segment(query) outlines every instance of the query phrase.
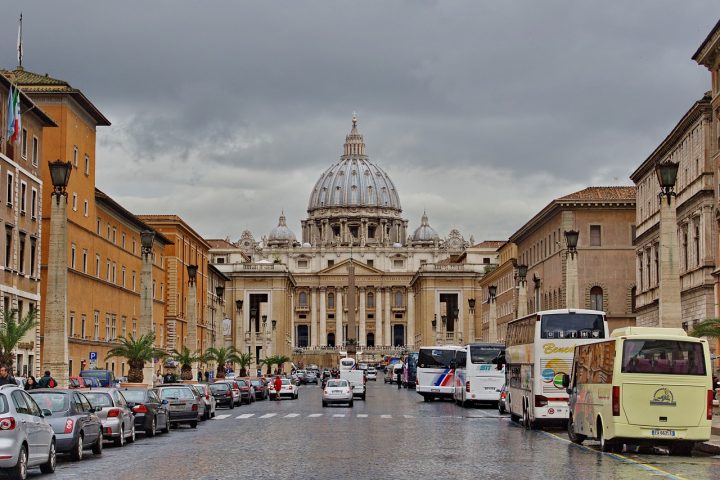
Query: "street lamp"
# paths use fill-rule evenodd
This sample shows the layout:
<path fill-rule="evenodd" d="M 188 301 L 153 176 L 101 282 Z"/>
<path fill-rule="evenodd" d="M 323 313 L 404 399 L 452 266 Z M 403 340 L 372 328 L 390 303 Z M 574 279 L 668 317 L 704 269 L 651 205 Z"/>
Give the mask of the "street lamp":
<path fill-rule="evenodd" d="M 144 230 L 140 233 L 141 239 L 141 250 L 142 254 L 149 254 L 152 252 L 152 248 L 155 235 L 155 232 L 151 230 Z"/>
<path fill-rule="evenodd" d="M 267 315 L 263 315 L 261 316 L 262 320 L 263 326 L 265 326 L 267 322 Z"/>
<path fill-rule="evenodd" d="M 243 300 L 236 300 L 236 308 L 238 312 L 241 312 L 243 308 Z"/>
<path fill-rule="evenodd" d="M 219 300 L 222 300 L 224 296 L 224 292 L 225 288 L 224 285 L 219 285 L 215 287 L 216 292 L 216 296 L 217 296 Z"/>
<path fill-rule="evenodd" d="M 495 285 L 490 285 L 489 287 L 488 285 L 488 290 L 489 296 L 491 301 L 494 301 L 495 298 L 497 293 L 497 286 Z"/>
<path fill-rule="evenodd" d="M 524 264 L 520 264 L 522 265 L 518 265 L 518 277 L 521 283 L 526 281 L 527 272 L 528 270 L 528 266 Z"/>
<path fill-rule="evenodd" d="M 568 252 L 572 257 L 576 254 L 579 236 L 579 231 L 575 230 L 567 230 L 569 231 L 564 231 Z"/>
<path fill-rule="evenodd" d="M 51 179 L 54 189 L 53 195 L 57 196 L 55 200 L 59 203 L 60 196 L 64 196 L 67 198 L 66 188 L 69 182 L 69 178 L 72 170 L 72 166 L 71 161 L 63 162 L 59 159 L 53 162 L 49 162 L 49 166 Z"/>
<path fill-rule="evenodd" d="M 271 322 L 272 326 L 272 329 L 273 331 L 276 330 L 277 322 L 276 318 L 275 320 L 274 318 Z"/>
<path fill-rule="evenodd" d="M 468 304 L 470 312 L 470 313 L 474 313 L 475 309 L 476 301 L 474 298 L 469 298 L 468 300 Z"/>
<path fill-rule="evenodd" d="M 198 269 L 198 265 L 187 265 L 187 270 L 189 279 L 189 283 L 193 284 L 194 283 L 195 283 L 196 278 Z"/>
<path fill-rule="evenodd" d="M 431 322 L 432 327 L 435 328 L 437 324 L 437 314 L 434 314 L 434 317 L 432 321 Z"/>
<path fill-rule="evenodd" d="M 660 162 L 656 165 L 655 170 L 661 190 L 659 197 L 661 200 L 664 195 L 667 199 L 668 205 L 672 196 L 676 196 L 674 189 L 676 182 L 679 163 L 668 160 Z"/>

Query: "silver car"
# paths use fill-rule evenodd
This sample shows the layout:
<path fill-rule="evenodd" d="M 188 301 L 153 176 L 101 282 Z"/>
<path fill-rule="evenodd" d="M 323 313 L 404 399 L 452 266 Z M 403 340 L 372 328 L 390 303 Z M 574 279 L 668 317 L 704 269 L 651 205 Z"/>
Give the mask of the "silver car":
<path fill-rule="evenodd" d="M 214 396 L 210 390 L 208 384 L 194 384 L 195 388 L 203 395 L 203 402 L 204 406 L 203 415 L 203 420 L 207 420 L 215 417 L 216 411 L 216 400 Z"/>
<path fill-rule="evenodd" d="M 169 403 L 171 425 L 188 424 L 192 428 L 197 428 L 199 411 L 200 411 L 201 401 L 197 397 L 193 388 L 187 384 L 163 384 L 155 389 L 162 400 L 167 400 Z"/>
<path fill-rule="evenodd" d="M 23 390 L 14 385 L 5 385 L 0 388 L 0 472 L 4 473 L 8 478 L 25 480 L 28 467 L 39 466 L 43 473 L 54 473 L 56 465 L 56 457 L 55 436 L 53 430 L 44 417 L 51 414 L 50 410 L 42 411 L 35 401 Z"/>
<path fill-rule="evenodd" d="M 322 396 L 322 403 L 323 407 L 326 407 L 330 404 L 337 403 L 346 403 L 349 407 L 353 407 L 353 392 L 352 387 L 347 379 L 329 379 L 326 383 Z"/>
<path fill-rule="evenodd" d="M 83 392 L 86 398 L 90 401 L 102 423 L 103 427 L 103 436 L 105 440 L 112 440 L 116 446 L 124 446 L 126 442 L 131 443 L 135 441 L 135 426 L 133 413 L 127 404 L 126 400 L 118 389 L 114 388 L 98 388 Z"/>

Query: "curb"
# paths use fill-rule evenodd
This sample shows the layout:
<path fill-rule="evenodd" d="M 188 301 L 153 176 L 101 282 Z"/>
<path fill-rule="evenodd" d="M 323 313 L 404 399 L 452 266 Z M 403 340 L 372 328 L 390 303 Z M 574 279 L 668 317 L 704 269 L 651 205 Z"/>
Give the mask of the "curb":
<path fill-rule="evenodd" d="M 701 452 L 710 454 L 715 455 L 720 455 L 720 444 L 698 442 L 695 445 L 694 449 Z"/>
<path fill-rule="evenodd" d="M 711 429 L 711 435 L 715 435 L 720 436 L 720 427 L 712 426 Z"/>

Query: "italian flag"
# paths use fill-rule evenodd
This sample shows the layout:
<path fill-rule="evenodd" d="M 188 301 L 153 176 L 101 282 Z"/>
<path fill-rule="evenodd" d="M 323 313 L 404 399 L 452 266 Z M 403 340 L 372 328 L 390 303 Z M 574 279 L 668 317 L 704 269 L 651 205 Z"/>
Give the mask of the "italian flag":
<path fill-rule="evenodd" d="M 18 141 L 21 128 L 20 103 L 19 90 L 11 86 L 8 97 L 7 120 L 8 118 L 7 133 L 8 141 L 14 143 Z"/>

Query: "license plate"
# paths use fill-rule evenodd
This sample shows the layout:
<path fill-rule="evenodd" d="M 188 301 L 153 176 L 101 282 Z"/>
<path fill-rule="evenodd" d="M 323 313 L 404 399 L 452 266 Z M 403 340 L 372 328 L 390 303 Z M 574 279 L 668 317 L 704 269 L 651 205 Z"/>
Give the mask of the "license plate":
<path fill-rule="evenodd" d="M 484 387 L 485 390 L 491 391 L 495 391 L 498 390 L 494 387 Z"/>
<path fill-rule="evenodd" d="M 431 392 L 434 392 L 439 393 L 440 391 L 440 389 L 434 388 L 433 389 L 432 387 Z"/>
<path fill-rule="evenodd" d="M 178 404 L 176 405 L 174 404 L 170 406 L 170 410 L 176 411 L 179 410 L 183 410 L 185 406 L 184 404 Z"/>
<path fill-rule="evenodd" d="M 664 429 L 655 429 L 651 430 L 651 436 L 675 437 L 676 436 L 676 432 L 674 430 Z"/>

